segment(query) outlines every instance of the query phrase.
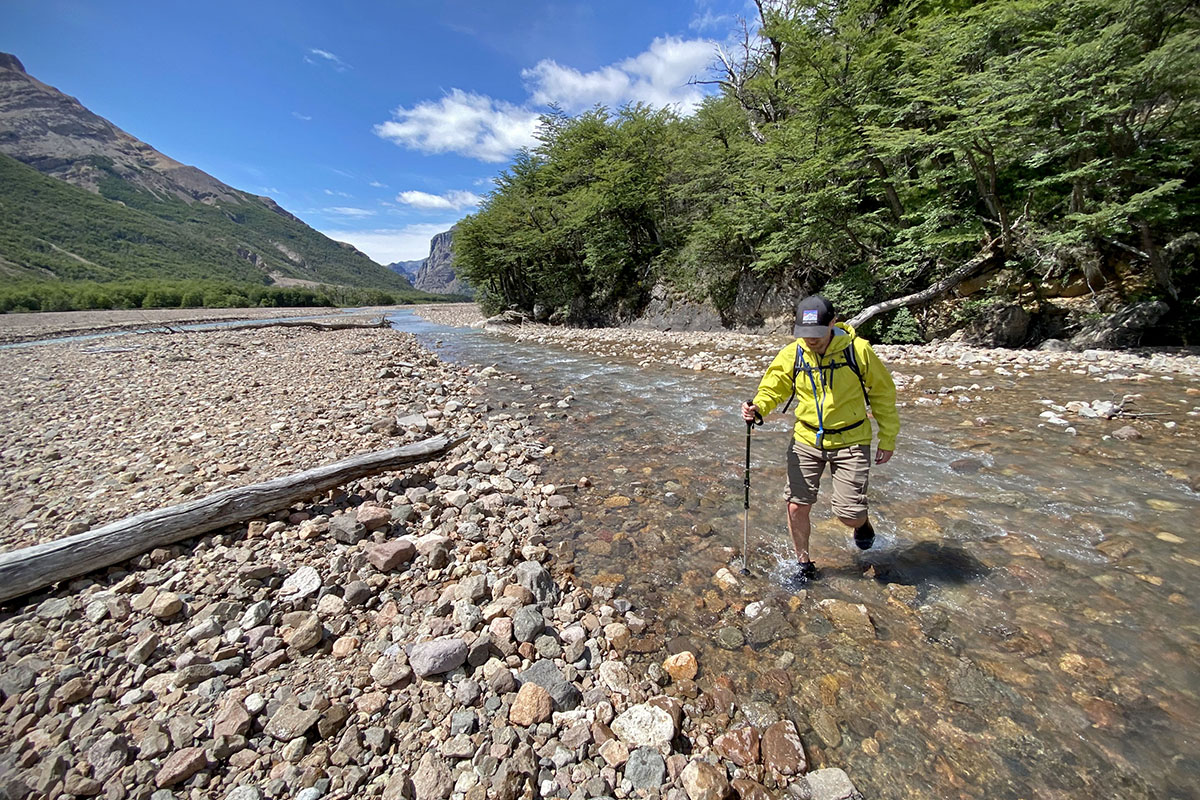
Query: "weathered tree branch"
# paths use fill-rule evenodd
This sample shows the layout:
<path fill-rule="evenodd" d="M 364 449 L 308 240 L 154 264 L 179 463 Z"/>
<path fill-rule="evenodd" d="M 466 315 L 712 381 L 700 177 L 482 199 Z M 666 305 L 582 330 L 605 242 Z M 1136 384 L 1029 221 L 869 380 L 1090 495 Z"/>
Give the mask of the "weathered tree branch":
<path fill-rule="evenodd" d="M 18 597 L 54 583 L 124 561 L 149 550 L 282 509 L 350 481 L 436 458 L 463 441 L 465 437 L 452 438 L 444 434 L 416 443 L 354 457 L 270 481 L 224 491 L 191 502 L 130 517 L 90 531 L 0 555 L 0 602 Z"/>
<path fill-rule="evenodd" d="M 993 248 L 997 240 L 988 241 L 983 251 L 938 282 L 918 292 L 872 305 L 866 308 L 847 321 L 851 327 L 858 327 L 878 315 L 903 307 L 911 306 L 927 302 L 948 292 L 975 272 L 995 259 L 997 255 Z"/>

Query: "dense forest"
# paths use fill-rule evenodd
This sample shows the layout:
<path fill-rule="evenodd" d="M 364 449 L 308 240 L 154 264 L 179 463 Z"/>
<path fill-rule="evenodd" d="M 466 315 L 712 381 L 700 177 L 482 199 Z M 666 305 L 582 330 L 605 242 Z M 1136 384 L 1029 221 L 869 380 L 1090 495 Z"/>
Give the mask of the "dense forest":
<path fill-rule="evenodd" d="M 1185 0 L 791 0 L 758 3 L 760 17 L 746 22 L 742 47 L 720 49 L 711 75 L 698 77 L 721 88 L 691 116 L 639 106 L 543 116 L 537 147 L 517 155 L 477 213 L 460 223 L 455 248 L 456 267 L 475 286 L 486 309 L 516 308 L 567 324 L 609 324 L 637 317 L 657 288 L 712 305 L 732 322 L 737 296 L 748 281 L 826 293 L 847 313 L 932 286 L 974 260 L 995 276 L 982 292 L 954 306 L 960 318 L 998 301 L 1037 307 L 1075 285 L 1094 302 L 1164 299 L 1176 339 L 1195 342 L 1200 325 L 1197 303 L 1197 160 L 1200 141 L 1200 19 L 1196 3 Z M 874 320 L 872 335 L 883 341 L 918 341 L 932 324 L 914 305 Z"/>

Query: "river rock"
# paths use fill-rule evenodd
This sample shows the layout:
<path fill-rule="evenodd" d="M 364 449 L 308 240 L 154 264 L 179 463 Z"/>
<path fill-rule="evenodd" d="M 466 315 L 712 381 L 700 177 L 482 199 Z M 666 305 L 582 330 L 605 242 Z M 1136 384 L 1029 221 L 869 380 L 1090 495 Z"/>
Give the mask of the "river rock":
<path fill-rule="evenodd" d="M 184 607 L 182 599 L 176 594 L 172 592 L 160 592 L 151 604 L 149 610 L 152 615 L 161 620 L 167 620 L 181 612 Z"/>
<path fill-rule="evenodd" d="M 324 631 L 320 618 L 316 613 L 305 613 L 293 628 L 290 634 L 285 637 L 288 644 L 302 653 L 316 646 L 322 640 Z"/>
<path fill-rule="evenodd" d="M 662 756 L 657 750 L 650 748 L 638 748 L 629 754 L 624 771 L 625 778 L 629 780 L 635 790 L 658 789 L 664 780 L 666 772 L 666 765 Z"/>
<path fill-rule="evenodd" d="M 851 603 L 831 598 L 820 601 L 818 605 L 834 627 L 856 638 L 871 639 L 875 637 L 875 630 L 869 616 L 865 605 Z"/>
<path fill-rule="evenodd" d="M 534 604 L 520 608 L 513 617 L 513 635 L 517 642 L 533 642 L 544 629 L 545 625 L 545 618 Z"/>
<path fill-rule="evenodd" d="M 155 784 L 160 788 L 169 787 L 186 780 L 207 766 L 207 758 L 203 747 L 188 747 L 175 752 L 166 758 L 155 776 Z"/>
<path fill-rule="evenodd" d="M 383 688 L 401 688 L 413 678 L 413 670 L 409 666 L 390 656 L 384 655 L 377 659 L 370 669 L 370 676 Z"/>
<path fill-rule="evenodd" d="M 731 650 L 739 650 L 745 643 L 745 638 L 741 630 L 735 627 L 727 626 L 718 630 L 716 636 L 718 646 L 724 649 Z"/>
<path fill-rule="evenodd" d="M 726 732 L 714 741 L 714 747 L 721 755 L 739 766 L 744 767 L 757 763 L 759 759 L 760 739 L 758 732 L 753 726 L 746 726 Z"/>
<path fill-rule="evenodd" d="M 518 675 L 518 682 L 523 684 L 531 682 L 539 685 L 547 691 L 553 699 L 557 710 L 568 711 L 575 709 L 580 703 L 582 696 L 578 688 L 566 680 L 552 661 L 544 659 L 536 662 L 527 669 Z"/>
<path fill-rule="evenodd" d="M 517 694 L 509 713 L 509 721 L 513 724 L 525 727 L 543 722 L 551 717 L 553 701 L 548 691 L 534 683 L 524 683 Z"/>
<path fill-rule="evenodd" d="M 108 732 L 101 736 L 87 751 L 87 762 L 92 766 L 92 777 L 101 783 L 106 781 L 124 767 L 129 759 L 128 745 L 124 737 Z"/>
<path fill-rule="evenodd" d="M 53 597 L 47 599 L 37 606 L 35 613 L 37 617 L 45 620 L 66 618 L 72 611 L 72 604 L 69 599 Z"/>
<path fill-rule="evenodd" d="M 628 760 L 630 753 L 628 746 L 623 742 L 618 739 L 609 739 L 601 744 L 598 749 L 599 754 L 610 767 L 619 768 L 623 766 Z"/>
<path fill-rule="evenodd" d="M 84 677 L 77 676 L 63 683 L 54 693 L 55 698 L 64 705 L 70 705 L 78 703 L 90 697 L 92 693 L 92 686 Z"/>
<path fill-rule="evenodd" d="M 532 593 L 537 603 L 542 604 L 552 604 L 558 601 L 559 591 L 550 574 L 541 564 L 535 561 L 524 561 L 515 568 L 515 576 L 517 583 Z"/>
<path fill-rule="evenodd" d="M 624 742 L 633 747 L 651 747 L 663 752 L 670 751 L 670 744 L 676 733 L 675 723 L 670 714 L 663 709 L 647 704 L 641 704 L 628 709 L 615 718 L 611 726 L 613 733 Z"/>
<path fill-rule="evenodd" d="M 225 736 L 239 736 L 248 733 L 253 720 L 241 702 L 235 699 L 231 699 L 221 706 L 214 721 L 213 730 L 214 737 Z"/>
<path fill-rule="evenodd" d="M 453 790 L 454 784 L 449 766 L 444 757 L 434 752 L 426 752 L 422 757 L 413 776 L 413 788 L 415 800 L 446 800 Z"/>
<path fill-rule="evenodd" d="M 766 787 L 756 781 L 746 778 L 738 778 L 730 782 L 734 793 L 740 800 L 775 800 L 776 795 L 766 789 Z"/>
<path fill-rule="evenodd" d="M 392 519 L 391 511 L 376 505 L 364 504 L 358 508 L 354 519 L 368 531 L 380 530 L 390 526 Z"/>
<path fill-rule="evenodd" d="M 322 585 L 322 580 L 316 569 L 310 566 L 303 566 L 287 577 L 284 581 L 280 590 L 281 598 L 286 602 L 294 601 L 314 594 L 319 591 Z"/>
<path fill-rule="evenodd" d="M 1114 431 L 1112 435 L 1115 438 L 1122 441 L 1131 441 L 1138 440 L 1143 438 L 1142 434 L 1134 427 L 1127 425 Z"/>
<path fill-rule="evenodd" d="M 305 733 L 320 717 L 320 712 L 312 709 L 305 710 L 300 708 L 295 702 L 289 702 L 278 709 L 264 727 L 264 733 L 281 742 L 288 742 Z"/>
<path fill-rule="evenodd" d="M 367 530 L 365 526 L 348 513 L 333 517 L 330 521 L 329 528 L 330 533 L 336 541 L 351 545 L 356 544 L 367 536 Z"/>
<path fill-rule="evenodd" d="M 466 660 L 468 648 L 463 640 L 456 638 L 447 638 L 413 644 L 408 654 L 409 664 L 416 675 L 423 678 L 446 673 L 463 665 Z"/>
<path fill-rule="evenodd" d="M 861 795 L 853 785 L 848 776 L 843 770 L 836 768 L 825 768 L 808 773 L 805 777 L 810 788 L 812 800 L 863 800 Z"/>
<path fill-rule="evenodd" d="M 605 661 L 598 667 L 597 674 L 600 682 L 611 691 L 624 695 L 628 695 L 632 688 L 632 681 L 628 667 L 621 661 Z"/>
<path fill-rule="evenodd" d="M 674 681 L 691 680 L 697 676 L 698 666 L 695 655 L 689 651 L 684 651 L 667 657 L 663 663 L 663 668 Z"/>
<path fill-rule="evenodd" d="M 729 795 L 731 788 L 724 772 L 715 766 L 706 762 L 693 760 L 687 765 L 681 774 L 680 778 L 689 800 L 723 800 Z"/>
<path fill-rule="evenodd" d="M 764 766 L 780 775 L 791 776 L 804 773 L 807 768 L 803 745 L 793 723 L 789 720 L 782 720 L 764 729 L 760 744 L 761 755 Z"/>
<path fill-rule="evenodd" d="M 418 552 L 414 544 L 410 539 L 402 538 L 380 543 L 367 544 L 366 551 L 367 559 L 375 568 L 382 572 L 392 571 L 400 566 L 411 562 Z"/>

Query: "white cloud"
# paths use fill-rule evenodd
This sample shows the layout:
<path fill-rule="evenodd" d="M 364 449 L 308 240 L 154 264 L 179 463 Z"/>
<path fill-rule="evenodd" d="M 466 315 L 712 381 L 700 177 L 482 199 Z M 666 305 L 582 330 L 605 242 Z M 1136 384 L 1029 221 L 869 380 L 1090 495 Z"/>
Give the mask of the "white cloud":
<path fill-rule="evenodd" d="M 302 121 L 312 121 L 313 117 L 299 112 L 293 111 L 292 116 Z"/>
<path fill-rule="evenodd" d="M 328 51 L 315 48 L 311 48 L 305 58 L 306 63 L 315 64 L 325 63 L 330 65 L 335 69 L 340 72 L 350 68 L 350 66 L 344 62 L 336 55 Z"/>
<path fill-rule="evenodd" d="M 729 14 L 716 14 L 710 9 L 705 9 L 702 15 L 693 18 L 689 23 L 689 29 L 697 31 L 707 31 L 716 30 L 724 32 L 736 25 L 736 18 Z"/>
<path fill-rule="evenodd" d="M 601 104 L 611 108 L 639 101 L 656 107 L 674 106 L 683 113 L 691 113 L 707 94 L 704 88 L 688 82 L 703 75 L 715 57 L 715 43 L 706 39 L 656 38 L 644 53 L 586 73 L 546 58 L 521 74 L 531 95 L 523 106 L 455 88 L 439 100 L 429 100 L 393 110 L 393 119 L 374 126 L 375 134 L 405 148 L 432 154 L 454 153 L 487 162 L 504 162 L 521 148 L 537 146 L 535 135 L 539 114 L 534 108 L 555 103 L 571 114 Z"/>
<path fill-rule="evenodd" d="M 358 218 L 372 216 L 377 213 L 373 210 L 350 207 L 331 207 L 323 210 L 327 213 L 349 217 L 354 217 Z"/>
<path fill-rule="evenodd" d="M 395 199 L 401 203 L 423 209 L 450 210 L 456 211 L 477 206 L 482 199 L 479 195 L 467 191 L 455 190 L 439 195 L 414 190 L 402 192 Z"/>
<path fill-rule="evenodd" d="M 455 153 L 487 162 L 502 162 L 519 149 L 537 144 L 534 135 L 538 120 L 537 112 L 485 96 L 454 89 L 439 101 L 425 101 L 410 108 L 399 107 L 393 113 L 394 119 L 375 126 L 374 133 L 401 146 L 427 153 Z"/>
<path fill-rule="evenodd" d="M 531 102 L 541 105 L 556 103 L 569 112 L 578 112 L 600 103 L 610 107 L 632 102 L 642 102 L 657 107 L 675 105 L 684 113 L 692 111 L 704 98 L 704 89 L 688 83 L 692 78 L 702 75 L 714 58 L 714 42 L 701 39 L 685 40 L 674 37 L 661 37 L 654 40 L 646 51 L 629 59 L 586 73 L 548 59 L 521 73 L 531 92 Z"/>
<path fill-rule="evenodd" d="M 341 230 L 323 230 L 322 233 L 335 240 L 350 243 L 365 253 L 377 263 L 387 264 L 399 261 L 417 260 L 428 256 L 430 248 L 430 240 L 437 234 L 450 229 L 455 222 L 451 220 L 446 222 L 413 224 L 397 229 L 382 229 L 355 231 Z"/>
<path fill-rule="evenodd" d="M 386 184 L 375 180 L 369 181 L 369 186 L 376 188 L 387 188 Z"/>
<path fill-rule="evenodd" d="M 323 190 L 325 194 L 331 196 L 347 198 L 351 198 L 353 196 L 345 192 L 333 190 L 327 188 Z"/>

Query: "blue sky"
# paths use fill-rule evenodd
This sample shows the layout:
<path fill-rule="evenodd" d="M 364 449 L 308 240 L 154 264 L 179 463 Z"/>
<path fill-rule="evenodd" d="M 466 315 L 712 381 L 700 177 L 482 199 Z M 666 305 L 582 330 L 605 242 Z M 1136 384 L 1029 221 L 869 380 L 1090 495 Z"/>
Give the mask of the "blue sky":
<path fill-rule="evenodd" d="M 737 18 L 754 16 L 748 0 L 698 0 L 565 2 L 454 0 L 415 2 L 288 0 L 210 0 L 200 3 L 111 0 L 2 0 L 0 51 L 14 53 L 31 73 L 172 158 L 194 165 L 236 188 L 267 195 L 317 229 L 356 246 L 381 263 L 425 257 L 431 237 L 471 212 L 518 147 L 530 144 L 537 115 L 554 101 L 569 112 L 636 101 L 675 106 L 686 113 L 706 90 L 687 81 L 709 78 L 716 45 L 739 35 Z"/>

